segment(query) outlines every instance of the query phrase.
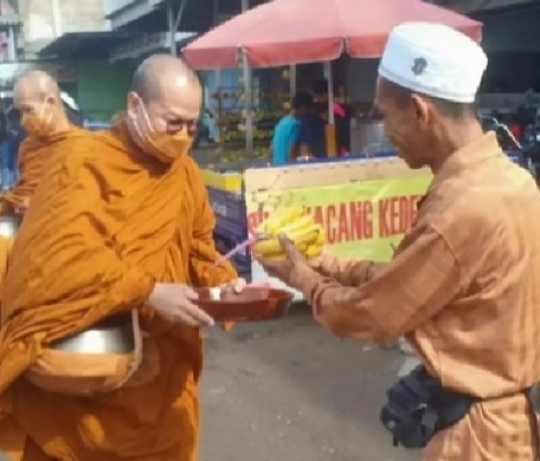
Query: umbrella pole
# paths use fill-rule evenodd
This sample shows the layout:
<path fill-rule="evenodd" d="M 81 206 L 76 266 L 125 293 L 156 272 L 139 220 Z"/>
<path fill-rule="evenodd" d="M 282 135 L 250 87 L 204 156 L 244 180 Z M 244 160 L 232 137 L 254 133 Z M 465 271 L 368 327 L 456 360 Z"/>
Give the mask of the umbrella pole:
<path fill-rule="evenodd" d="M 181 0 L 180 4 L 176 13 L 174 7 L 176 3 L 175 0 L 169 0 L 167 7 L 168 34 L 169 36 L 169 48 L 170 54 L 176 56 L 177 52 L 176 41 L 176 33 L 178 32 L 180 24 L 187 1 L 188 0 Z"/>
<path fill-rule="evenodd" d="M 297 83 L 297 71 L 296 73 L 297 68 L 296 65 L 292 64 L 294 65 L 290 65 L 289 76 L 289 84 L 290 98 L 294 97 L 295 93 L 296 93 Z"/>
<path fill-rule="evenodd" d="M 245 50 L 241 49 L 242 57 L 243 74 L 244 86 L 246 118 L 245 122 L 246 130 L 246 142 L 245 147 L 248 154 L 253 153 L 253 132 L 252 87 L 252 74 Z M 241 9 L 242 13 L 246 12 L 249 8 L 249 0 L 241 0 Z"/>
<path fill-rule="evenodd" d="M 326 129 L 326 137 L 327 153 L 328 157 L 336 157 L 337 153 L 336 136 L 335 122 L 334 109 L 333 78 L 332 66 L 330 61 L 324 62 L 324 66 L 327 82 L 328 104 L 328 123 Z"/>
<path fill-rule="evenodd" d="M 253 153 L 253 120 L 252 87 L 251 79 L 252 75 L 251 69 L 247 58 L 247 54 L 243 48 L 241 51 L 242 58 L 243 76 L 244 85 L 245 103 L 246 118 L 245 122 L 246 132 L 246 142 L 245 147 L 248 154 Z"/>
<path fill-rule="evenodd" d="M 217 96 L 218 94 L 217 103 L 216 121 L 218 132 L 218 139 L 219 149 L 220 153 L 223 153 L 224 147 L 224 128 L 222 106 L 221 78 L 221 72 L 219 69 L 215 71 L 215 85 Z"/>

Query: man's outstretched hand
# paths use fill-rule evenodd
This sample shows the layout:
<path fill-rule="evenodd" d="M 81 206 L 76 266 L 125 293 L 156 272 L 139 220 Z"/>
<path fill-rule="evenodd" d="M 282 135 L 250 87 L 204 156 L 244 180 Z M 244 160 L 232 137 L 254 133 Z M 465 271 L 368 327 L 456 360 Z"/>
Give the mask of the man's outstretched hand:
<path fill-rule="evenodd" d="M 282 233 L 279 237 L 280 244 L 284 252 L 284 258 L 279 260 L 275 260 L 267 258 L 257 258 L 257 260 L 263 267 L 268 274 L 279 279 L 288 285 L 293 288 L 300 289 L 300 282 L 304 277 L 308 277 L 315 273 L 307 259 L 303 256 L 292 241 L 284 235 Z"/>

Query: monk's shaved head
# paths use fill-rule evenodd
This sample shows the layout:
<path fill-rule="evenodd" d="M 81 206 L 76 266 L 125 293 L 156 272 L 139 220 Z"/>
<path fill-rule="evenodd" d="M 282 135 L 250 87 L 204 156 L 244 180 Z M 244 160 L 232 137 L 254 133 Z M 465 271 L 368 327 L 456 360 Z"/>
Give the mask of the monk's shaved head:
<path fill-rule="evenodd" d="M 128 128 L 134 140 L 141 148 L 145 146 L 145 139 L 150 132 L 173 134 L 186 129 L 192 136 L 196 130 L 202 107 L 202 88 L 196 73 L 181 59 L 172 55 L 156 54 L 143 61 L 134 74 L 130 93 L 127 100 Z"/>
<path fill-rule="evenodd" d="M 61 97 L 59 86 L 54 78 L 46 72 L 39 70 L 32 70 L 23 74 L 16 83 L 14 89 L 14 105 L 21 114 L 22 118 L 22 123 L 25 129 L 30 136 L 44 137 L 52 133 L 68 130 L 70 126 Z"/>
<path fill-rule="evenodd" d="M 160 98 L 170 90 L 192 88 L 193 89 L 200 87 L 199 79 L 193 70 L 189 68 L 183 60 L 173 55 L 161 54 L 155 54 L 144 60 L 138 67 L 133 76 L 131 90 L 139 95 L 143 101 L 148 102 Z"/>
<path fill-rule="evenodd" d="M 33 96 L 37 98 L 44 98 L 53 97 L 60 100 L 60 89 L 55 79 L 49 73 L 39 70 L 30 70 L 22 75 L 18 80 L 15 86 L 14 91 L 15 94 L 19 93 L 23 93 L 29 96 Z"/>

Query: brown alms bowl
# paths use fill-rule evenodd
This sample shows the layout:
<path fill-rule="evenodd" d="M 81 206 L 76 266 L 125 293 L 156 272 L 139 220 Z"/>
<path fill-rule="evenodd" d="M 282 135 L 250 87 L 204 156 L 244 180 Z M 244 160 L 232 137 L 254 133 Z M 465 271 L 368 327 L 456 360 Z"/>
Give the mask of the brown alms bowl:
<path fill-rule="evenodd" d="M 227 291 L 221 291 L 215 288 L 197 288 L 199 298 L 197 302 L 198 306 L 205 311 L 217 322 L 239 322 L 275 320 L 285 315 L 293 299 L 293 294 L 286 290 L 263 287 L 246 287 L 242 292 L 238 293 Z"/>

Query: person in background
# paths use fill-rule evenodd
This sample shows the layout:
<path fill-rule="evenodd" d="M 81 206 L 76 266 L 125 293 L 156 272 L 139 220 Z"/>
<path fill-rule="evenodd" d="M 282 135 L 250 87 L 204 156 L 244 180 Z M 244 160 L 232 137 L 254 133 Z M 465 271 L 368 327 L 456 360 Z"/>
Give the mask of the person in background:
<path fill-rule="evenodd" d="M 19 113 L 21 118 L 19 127 L 13 135 L 12 142 L 14 147 L 20 143 L 17 149 L 19 178 L 14 187 L 0 200 L 0 214 L 24 214 L 30 203 L 31 198 L 41 179 L 51 159 L 64 150 L 71 148 L 71 139 L 77 137 L 83 131 L 73 126 L 68 119 L 57 82 L 48 73 L 38 70 L 32 70 L 22 76 L 16 83 L 14 90 L 14 97 L 15 113 Z M 24 141 L 20 142 L 25 135 Z"/>
<path fill-rule="evenodd" d="M 317 105 L 317 88 L 314 88 L 313 93 L 313 103 L 310 109 L 306 115 L 301 121 L 301 126 L 299 139 L 300 151 L 300 155 L 305 155 L 316 158 L 323 158 L 327 157 L 326 138 L 326 134 L 325 129 L 326 123 L 321 113 L 320 106 Z"/>
<path fill-rule="evenodd" d="M 334 100 L 333 109 L 336 134 L 336 147 L 338 155 L 344 155 L 350 153 L 350 123 L 351 119 L 350 112 L 350 108 L 346 97 L 346 93 L 344 85 L 336 85 L 334 89 Z M 325 154 L 327 154 L 326 137 L 326 125 L 328 122 L 328 85 L 327 80 L 320 80 L 314 84 L 314 104 L 316 113 L 318 114 L 322 121 L 322 135 L 324 138 L 324 146 Z M 321 125 L 319 124 L 319 130 L 321 129 Z"/>
<path fill-rule="evenodd" d="M 13 176 L 14 167 L 15 167 L 13 159 L 10 153 L 9 144 L 8 125 L 6 108 L 3 102 L 0 102 L 0 149 L 1 175 L 1 187 L 2 191 L 9 191 L 13 186 L 14 179 Z"/>
<path fill-rule="evenodd" d="M 12 106 L 7 115 L 8 139 L 9 149 L 16 165 L 18 162 L 18 154 L 20 146 L 26 136 L 26 134 L 21 124 L 21 119 L 19 111 Z M 17 183 L 19 179 L 19 169 L 18 167 L 14 169 L 14 182 Z"/>
<path fill-rule="evenodd" d="M 275 127 L 271 148 L 272 152 L 272 163 L 275 165 L 282 165 L 294 161 L 302 149 L 300 145 L 301 139 L 301 121 L 308 115 L 312 108 L 313 104 L 313 96 L 308 92 L 298 91 L 292 101 L 292 109 L 290 114 L 282 118 Z"/>
<path fill-rule="evenodd" d="M 338 153 L 341 156 L 346 155 L 350 153 L 350 147 L 351 135 L 350 131 L 351 117 L 351 110 L 346 93 L 345 85 L 337 85 L 334 94 L 334 113 L 336 129 L 336 138 Z"/>
<path fill-rule="evenodd" d="M 281 239 L 287 257 L 285 261 L 261 261 L 267 272 L 303 293 L 318 323 L 336 335 L 386 344 L 404 335 L 420 357 L 422 365 L 391 387 L 379 418 L 389 433 L 389 442 L 411 448 L 424 448 L 422 461 L 534 461 L 538 455 L 538 421 L 540 369 L 540 238 L 540 193 L 530 173 L 514 163 L 501 149 L 493 132 L 484 133 L 475 112 L 474 101 L 489 59 L 479 45 L 453 28 L 433 23 L 403 23 L 391 32 L 380 62 L 375 105 L 383 117 L 385 132 L 400 156 L 413 171 L 429 167 L 434 179 L 420 204 L 414 225 L 402 240 L 391 262 L 382 266 L 366 260 L 341 260 L 329 254 L 316 261 L 307 261 L 286 236 Z"/>

